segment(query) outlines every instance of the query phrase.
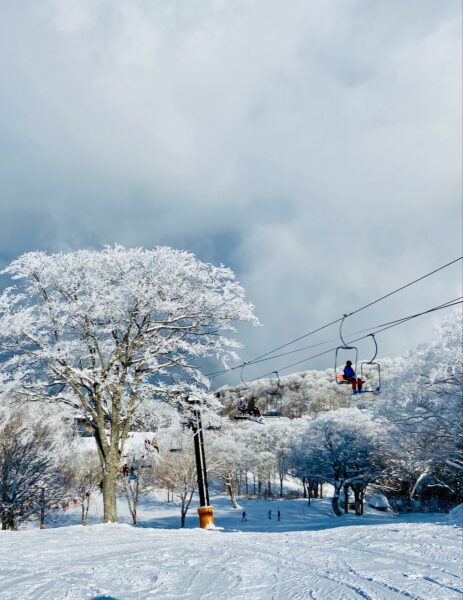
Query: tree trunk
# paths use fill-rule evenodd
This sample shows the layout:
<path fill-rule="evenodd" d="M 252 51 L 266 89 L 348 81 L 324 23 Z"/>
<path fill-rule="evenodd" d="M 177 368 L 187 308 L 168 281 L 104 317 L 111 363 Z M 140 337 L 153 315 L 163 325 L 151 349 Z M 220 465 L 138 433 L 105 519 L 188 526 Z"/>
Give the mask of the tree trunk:
<path fill-rule="evenodd" d="M 349 497 L 349 490 L 348 486 L 344 486 L 344 512 L 346 515 L 349 511 L 348 501 Z"/>
<path fill-rule="evenodd" d="M 181 504 L 181 515 L 180 524 L 181 528 L 185 528 L 186 516 L 186 512 L 187 512 L 185 508 L 186 506 L 186 491 L 185 494 L 180 494 Z"/>
<path fill-rule="evenodd" d="M 116 467 L 106 469 L 103 475 L 103 493 L 104 515 L 104 523 L 118 522 L 117 521 L 116 485 L 117 473 L 117 464 Z"/>
<path fill-rule="evenodd" d="M 225 486 L 230 497 L 231 502 L 232 506 L 234 509 L 238 508 L 238 505 L 236 501 L 236 497 L 235 490 L 234 490 L 231 477 L 226 476 L 225 481 Z"/>
<path fill-rule="evenodd" d="M 355 513 L 358 517 L 362 515 L 362 505 L 361 494 L 360 490 L 354 488 L 355 509 Z"/>
<path fill-rule="evenodd" d="M 45 529 L 45 489 L 43 488 L 41 489 L 40 504 L 40 526 L 39 524 L 40 529 Z"/>
<path fill-rule="evenodd" d="M 336 482 L 335 483 L 335 487 L 334 494 L 332 500 L 332 509 L 336 516 L 342 516 L 342 513 L 339 507 L 339 502 L 340 486 L 341 488 L 340 483 Z"/>

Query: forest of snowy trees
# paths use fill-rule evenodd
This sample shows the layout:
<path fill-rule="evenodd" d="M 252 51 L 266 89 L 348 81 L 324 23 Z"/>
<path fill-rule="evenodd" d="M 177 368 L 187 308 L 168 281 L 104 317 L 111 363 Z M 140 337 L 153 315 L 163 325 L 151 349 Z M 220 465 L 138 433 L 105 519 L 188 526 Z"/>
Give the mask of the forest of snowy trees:
<path fill-rule="evenodd" d="M 240 495 L 271 497 L 300 494 L 311 499 L 323 489 L 332 491 L 332 510 L 338 515 L 352 507 L 361 516 L 365 497 L 383 493 L 396 511 L 447 510 L 463 500 L 462 349 L 462 313 L 448 313 L 431 340 L 397 359 L 380 358 L 383 383 L 380 395 L 352 396 L 348 386 L 336 386 L 333 370 L 309 371 L 211 390 L 196 360 L 213 354 L 225 363 L 234 358 L 237 345 L 229 336 L 235 320 L 257 322 L 230 270 L 200 263 L 190 254 L 162 248 L 153 251 L 127 250 L 117 247 L 98 252 L 81 252 L 49 256 L 39 253 L 26 254 L 5 270 L 17 284 L 0 295 L 0 341 L 2 352 L 0 367 L 0 517 L 3 529 L 14 529 L 31 518 L 41 522 L 71 497 L 80 498 L 84 525 L 91 496 L 99 487 L 104 494 L 104 521 L 117 521 L 115 496 L 125 497 L 135 525 L 139 500 L 156 488 L 164 488 L 168 498 L 180 502 L 182 527 L 197 484 L 191 433 L 181 425 L 186 411 L 181 399 L 192 394 L 202 403 L 209 479 L 213 488 L 228 494 L 234 507 Z M 255 399 L 262 413 L 277 414 L 260 422 L 234 420 L 239 399 Z M 137 476 L 130 479 L 121 469 L 135 459 Z M 88 438 L 81 437 L 75 423 L 84 423 Z M 156 437 L 157 447 L 147 444 L 146 436 Z"/>
<path fill-rule="evenodd" d="M 274 448 L 274 473 L 282 463 L 285 470 L 311 485 L 322 482 L 330 483 L 334 488 L 333 509 L 339 515 L 338 496 L 350 494 L 355 498 L 356 510 L 360 513 L 365 492 L 383 492 L 399 510 L 425 509 L 430 510 L 445 509 L 461 500 L 463 492 L 461 476 L 463 471 L 462 320 L 460 312 L 455 312 L 443 320 L 432 342 L 424 343 L 406 356 L 395 360 L 382 359 L 383 386 L 380 395 L 352 396 L 344 387 L 334 385 L 333 370 L 305 372 L 282 377 L 279 391 L 282 414 L 293 417 L 297 414 L 303 418 L 268 420 L 265 430 L 256 426 L 253 431 L 259 448 Z M 224 401 L 226 413 L 232 413 L 240 397 L 257 397 L 263 411 L 275 388 L 272 380 L 260 380 L 237 388 L 223 388 L 217 392 Z M 279 444 L 284 442 L 289 446 L 282 451 Z M 271 442 L 265 446 L 270 433 Z"/>

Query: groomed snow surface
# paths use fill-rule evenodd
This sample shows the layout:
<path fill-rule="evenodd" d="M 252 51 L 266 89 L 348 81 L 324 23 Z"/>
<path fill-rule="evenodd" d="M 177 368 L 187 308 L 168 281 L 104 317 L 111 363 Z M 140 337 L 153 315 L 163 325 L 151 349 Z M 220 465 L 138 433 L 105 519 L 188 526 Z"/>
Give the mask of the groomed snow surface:
<path fill-rule="evenodd" d="M 348 515 L 338 518 L 332 516 L 328 500 L 314 500 L 309 508 L 304 500 L 272 501 L 242 500 L 240 509 L 234 511 L 225 497 L 216 496 L 212 501 L 219 529 L 208 531 L 199 529 L 195 506 L 190 509 L 185 530 L 179 530 L 179 506 L 165 503 L 161 496 L 144 502 L 140 509 L 140 524 L 136 527 L 131 526 L 121 500 L 121 524 L 91 524 L 85 527 L 79 525 L 79 507 L 59 514 L 46 530 L 27 529 L 16 532 L 0 532 L 0 596 L 2 600 L 157 599 L 263 600 L 278 599 L 403 599 L 438 600 L 463 598 L 461 579 L 463 542 L 461 528 L 449 522 L 446 515 L 413 515 L 402 517 L 368 508 L 365 516 Z M 102 518 L 101 499 L 98 494 L 92 501 L 93 509 L 90 521 L 95 523 Z M 241 522 L 242 509 L 248 512 L 248 522 Z M 281 522 L 276 521 L 278 508 L 281 512 Z"/>

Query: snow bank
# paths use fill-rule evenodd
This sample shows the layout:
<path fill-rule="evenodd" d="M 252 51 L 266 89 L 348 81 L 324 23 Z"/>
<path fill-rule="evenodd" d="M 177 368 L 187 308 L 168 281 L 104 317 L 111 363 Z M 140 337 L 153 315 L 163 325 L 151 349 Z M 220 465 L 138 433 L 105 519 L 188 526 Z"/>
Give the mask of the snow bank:
<path fill-rule="evenodd" d="M 382 494 L 375 494 L 368 499 L 368 504 L 369 506 L 378 510 L 385 511 L 391 508 L 389 504 L 388 499 Z"/>
<path fill-rule="evenodd" d="M 460 504 L 453 509 L 449 512 L 448 519 L 451 524 L 457 525 L 461 527 L 463 527 L 463 504 Z"/>

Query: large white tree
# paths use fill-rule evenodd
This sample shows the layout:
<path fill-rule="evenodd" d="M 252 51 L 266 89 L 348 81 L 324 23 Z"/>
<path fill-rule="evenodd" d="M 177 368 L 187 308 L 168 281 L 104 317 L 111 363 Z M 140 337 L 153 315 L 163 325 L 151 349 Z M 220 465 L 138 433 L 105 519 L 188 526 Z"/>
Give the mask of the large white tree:
<path fill-rule="evenodd" d="M 201 358 L 212 355 L 226 364 L 228 358 L 236 358 L 235 349 L 239 345 L 227 336 L 227 331 L 234 331 L 232 321 L 239 320 L 256 323 L 251 304 L 246 303 L 244 291 L 228 268 L 203 263 L 190 253 L 165 247 L 127 249 L 117 246 L 98 251 L 83 250 L 50 255 L 40 252 L 27 253 L 11 263 L 3 272 L 14 280 L 16 285 L 5 290 L 0 297 L 0 346 L 3 351 L 1 366 L 5 386 L 12 380 L 33 398 L 45 397 L 50 401 L 67 405 L 84 417 L 93 428 L 103 473 L 104 521 L 116 521 L 116 480 L 119 461 L 135 413 L 140 404 L 152 401 L 154 393 L 166 392 L 168 375 L 176 378 L 186 374 L 191 384 L 207 384 L 198 367 Z"/>

